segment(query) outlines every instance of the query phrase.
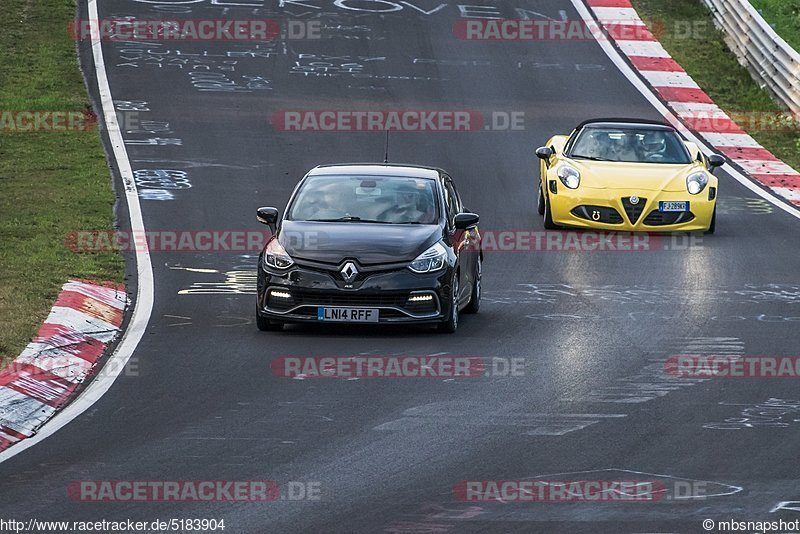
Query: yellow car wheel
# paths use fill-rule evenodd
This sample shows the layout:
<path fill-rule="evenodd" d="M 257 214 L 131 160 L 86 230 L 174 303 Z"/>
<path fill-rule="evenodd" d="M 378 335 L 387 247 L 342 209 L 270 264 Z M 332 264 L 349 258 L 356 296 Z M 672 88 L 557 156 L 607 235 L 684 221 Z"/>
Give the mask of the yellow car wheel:
<path fill-rule="evenodd" d="M 544 196 L 544 211 L 543 218 L 544 228 L 547 230 L 555 230 L 559 228 L 553 221 L 552 216 L 551 208 L 549 200 L 549 194 L 545 193 Z"/>
<path fill-rule="evenodd" d="M 714 234 L 715 232 L 716 212 L 716 206 L 715 206 L 713 211 L 711 220 L 709 228 L 706 232 L 708 234 Z"/>
<path fill-rule="evenodd" d="M 544 215 L 545 211 L 545 202 L 542 188 L 540 180 L 538 191 L 538 197 L 537 208 L 539 215 Z"/>

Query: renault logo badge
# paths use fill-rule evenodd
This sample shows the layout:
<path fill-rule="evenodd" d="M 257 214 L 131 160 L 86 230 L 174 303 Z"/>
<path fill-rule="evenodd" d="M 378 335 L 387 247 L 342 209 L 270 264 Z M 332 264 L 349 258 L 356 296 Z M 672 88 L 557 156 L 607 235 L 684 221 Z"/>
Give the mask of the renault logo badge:
<path fill-rule="evenodd" d="M 342 268 L 340 272 L 345 282 L 350 283 L 355 279 L 359 272 L 357 268 L 353 262 L 347 262 Z"/>
<path fill-rule="evenodd" d="M 633 205 L 635 205 L 639 203 L 639 197 L 634 195 L 630 197 L 630 203 Z"/>

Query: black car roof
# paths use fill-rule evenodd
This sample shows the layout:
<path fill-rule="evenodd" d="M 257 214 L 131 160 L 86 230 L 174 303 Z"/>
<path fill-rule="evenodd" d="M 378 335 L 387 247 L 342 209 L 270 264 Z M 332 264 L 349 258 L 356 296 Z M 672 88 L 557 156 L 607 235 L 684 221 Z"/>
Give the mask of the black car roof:
<path fill-rule="evenodd" d="M 442 169 L 417 165 L 407 164 L 360 163 L 347 163 L 345 164 L 334 164 L 320 165 L 309 171 L 308 176 L 347 174 L 369 174 L 379 176 L 396 176 L 400 173 L 404 176 L 419 178 L 437 179 L 441 175 L 446 173 Z"/>

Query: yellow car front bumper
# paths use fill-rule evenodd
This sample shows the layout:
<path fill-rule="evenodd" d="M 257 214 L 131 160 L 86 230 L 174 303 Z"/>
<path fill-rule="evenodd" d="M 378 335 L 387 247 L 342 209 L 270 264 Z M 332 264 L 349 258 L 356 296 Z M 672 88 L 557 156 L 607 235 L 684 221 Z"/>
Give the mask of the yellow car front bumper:
<path fill-rule="evenodd" d="M 564 226 L 619 231 L 645 232 L 708 231 L 714 212 L 716 197 L 709 201 L 709 186 L 697 195 L 692 195 L 687 192 L 657 191 L 632 191 L 628 189 L 599 189 L 583 187 L 574 190 L 569 189 L 558 183 L 557 194 L 547 191 L 553 222 Z M 690 214 L 685 214 L 681 216 L 658 213 L 660 201 L 688 201 Z M 629 200 L 633 194 L 639 198 L 639 204 L 629 205 L 627 211 L 622 199 Z M 619 215 L 615 215 L 607 209 L 612 208 Z"/>

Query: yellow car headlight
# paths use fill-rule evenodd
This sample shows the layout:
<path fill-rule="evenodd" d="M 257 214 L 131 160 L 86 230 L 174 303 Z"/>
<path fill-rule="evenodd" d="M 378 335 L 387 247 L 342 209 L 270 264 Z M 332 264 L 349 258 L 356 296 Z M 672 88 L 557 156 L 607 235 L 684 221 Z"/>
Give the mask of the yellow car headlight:
<path fill-rule="evenodd" d="M 707 173 L 703 171 L 699 171 L 691 174 L 687 177 L 686 182 L 687 190 L 690 194 L 694 195 L 698 194 L 704 190 L 708 182 L 708 177 Z"/>
<path fill-rule="evenodd" d="M 580 184 L 580 172 L 572 166 L 564 164 L 557 170 L 557 174 L 561 182 L 569 189 L 577 189 Z"/>

